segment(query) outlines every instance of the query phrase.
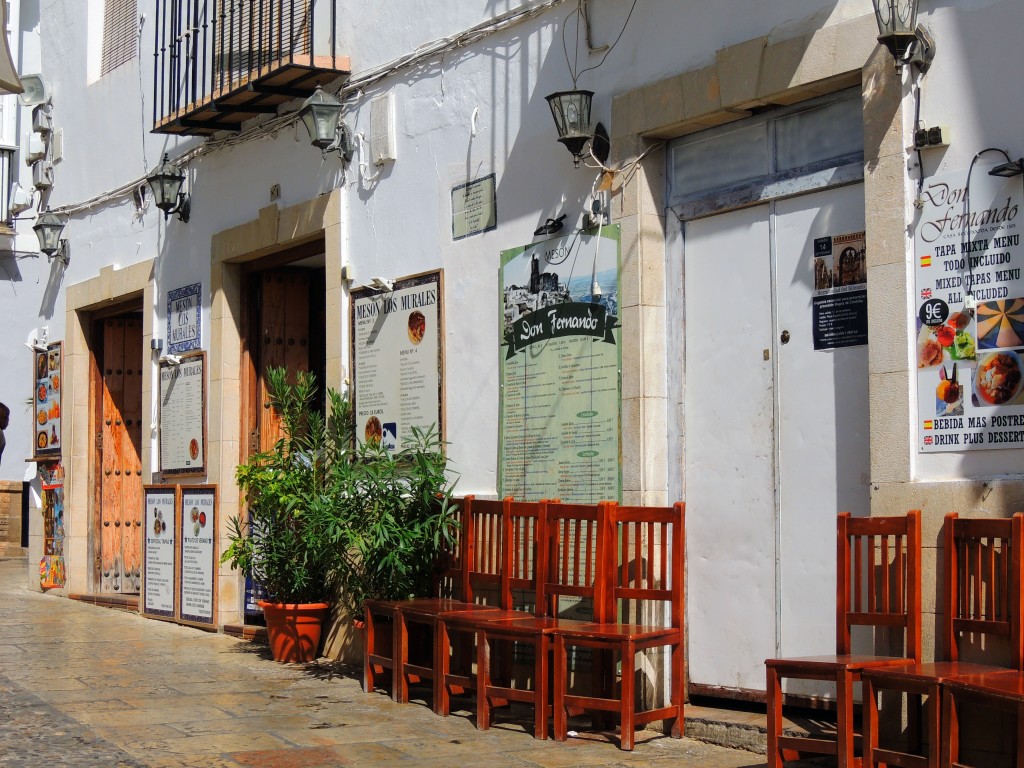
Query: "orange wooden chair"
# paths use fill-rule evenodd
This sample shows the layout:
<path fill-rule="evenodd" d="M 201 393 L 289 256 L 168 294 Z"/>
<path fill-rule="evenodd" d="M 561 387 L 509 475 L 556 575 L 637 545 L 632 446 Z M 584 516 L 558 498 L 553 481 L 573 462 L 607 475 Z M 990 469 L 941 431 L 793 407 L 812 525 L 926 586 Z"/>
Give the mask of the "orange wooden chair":
<path fill-rule="evenodd" d="M 390 673 L 392 698 L 398 701 L 406 701 L 408 694 L 408 677 L 396 674 L 396 658 L 408 661 L 408 631 L 397 622 L 399 605 L 418 601 L 426 609 L 429 605 L 439 609 L 446 607 L 454 608 L 462 604 L 464 551 L 466 542 L 465 529 L 468 509 L 473 505 L 474 497 L 469 495 L 461 499 L 454 500 L 456 521 L 458 526 L 453 547 L 444 554 L 433 589 L 435 597 L 412 601 L 371 599 L 364 601 L 364 617 L 363 688 L 366 693 L 374 690 L 378 675 Z M 432 639 L 420 632 L 420 637 L 414 638 L 417 646 L 432 644 Z"/>
<path fill-rule="evenodd" d="M 435 662 L 435 712 L 443 716 L 450 713 L 450 696 L 476 689 L 476 675 L 472 667 L 475 657 L 458 651 L 473 650 L 477 632 L 483 622 L 508 621 L 542 615 L 544 607 L 536 602 L 540 542 L 543 538 L 545 502 L 521 502 L 508 498 L 503 502 L 500 516 L 490 512 L 485 520 L 478 512 L 477 502 L 473 509 L 472 524 L 476 527 L 483 525 L 500 530 L 486 538 L 490 546 L 483 550 L 474 547 L 467 555 L 471 567 L 466 571 L 468 577 L 475 573 L 484 574 L 491 593 L 498 596 L 497 605 L 500 610 L 459 611 L 439 614 L 436 623 L 435 646 L 437 654 Z M 471 577 L 467 579 L 466 598 L 473 602 L 478 590 Z M 452 653 L 453 638 L 462 641 L 456 653 Z M 506 655 L 502 661 L 507 672 L 511 659 Z M 461 660 L 461 665 L 452 668 L 453 659 Z M 532 602 L 532 610 L 524 610 Z"/>
<path fill-rule="evenodd" d="M 947 681 L 966 674 L 973 676 L 1007 670 L 1003 668 L 961 662 L 961 639 L 968 638 L 977 643 L 984 636 L 1006 637 L 1010 642 L 1010 655 L 1015 668 L 1020 669 L 1022 661 L 1021 609 L 1020 600 L 1021 574 L 1021 547 L 1024 542 L 1024 515 L 1019 513 L 1008 519 L 960 519 L 956 513 L 946 515 L 943 532 L 945 573 L 942 634 L 944 660 L 928 664 L 915 663 L 864 670 L 862 675 L 864 704 L 864 764 L 872 768 L 878 763 L 897 765 L 903 768 L 940 768 L 940 713 L 941 687 Z M 927 734 L 927 751 L 918 743 L 916 753 L 879 747 L 878 691 L 898 691 L 916 699 L 926 696 L 924 711 Z"/>
<path fill-rule="evenodd" d="M 531 703 L 534 710 L 534 737 L 546 739 L 549 704 L 549 659 L 552 648 L 552 634 L 560 629 L 587 624 L 585 620 L 560 617 L 560 597 L 577 597 L 593 611 L 601 603 L 600 584 L 598 578 L 599 564 L 604 561 L 605 536 L 604 531 L 608 502 L 587 505 L 545 502 L 544 507 L 543 544 L 540 548 L 536 598 L 538 606 L 544 606 L 544 616 L 507 621 L 484 621 L 477 627 L 477 727 L 482 730 L 490 728 L 493 707 L 512 701 Z M 532 688 L 508 677 L 509 665 L 491 665 L 491 649 L 496 643 L 516 643 L 533 648 Z"/>
<path fill-rule="evenodd" d="M 607 543 L 601 577 L 605 582 L 601 590 L 604 600 L 598 623 L 559 629 L 554 633 L 554 737 L 563 742 L 567 737 L 567 718 L 569 709 L 616 713 L 620 724 L 620 745 L 623 750 L 633 750 L 635 726 L 663 719 L 671 736 L 681 738 L 683 726 L 684 661 L 682 648 L 684 607 L 684 504 L 678 503 L 671 507 L 641 507 L 609 505 L 606 521 Z M 669 648 L 669 678 L 666 704 L 637 712 L 635 681 L 637 656 L 653 648 Z M 589 647 L 594 653 L 594 673 L 590 676 L 597 690 L 589 695 L 569 693 L 568 648 Z M 664 624 L 644 621 L 658 603 L 663 604 Z M 614 682 L 616 665 L 622 665 L 617 686 Z"/>
<path fill-rule="evenodd" d="M 942 767 L 962 768 L 968 765 L 961 760 L 961 736 L 959 724 L 959 705 L 968 702 L 993 709 L 1009 712 L 1013 718 L 1014 742 L 1011 754 L 1011 764 L 1019 768 L 1024 765 L 1024 674 L 1014 670 L 976 674 L 967 674 L 944 680 L 942 687 L 942 719 L 941 726 L 943 734 Z"/>
<path fill-rule="evenodd" d="M 836 754 L 839 768 L 853 768 L 855 764 L 853 688 L 865 669 L 921 660 L 921 541 L 920 512 L 915 510 L 902 517 L 853 518 L 847 511 L 838 516 L 837 552 L 837 636 L 835 655 L 766 660 L 768 753 L 768 768 L 778 768 L 786 760 L 799 758 L 805 753 Z M 787 736 L 782 731 L 782 682 L 784 678 L 833 681 L 836 686 L 837 727 L 835 739 Z M 885 628 L 902 633 L 904 656 L 890 656 L 852 653 L 851 629 L 858 625 L 872 627 L 877 641 Z"/>
<path fill-rule="evenodd" d="M 435 641 L 440 616 L 463 612 L 476 614 L 496 611 L 500 608 L 501 562 L 500 558 L 502 525 L 510 499 L 502 501 L 482 500 L 469 497 L 462 512 L 461 559 L 457 574 L 460 580 L 459 598 L 417 599 L 400 601 L 394 608 L 395 685 L 394 701 L 401 703 L 409 701 L 409 684 L 427 682 L 431 684 L 430 707 L 438 712 L 441 687 L 438 683 L 439 651 Z M 409 637 L 416 637 L 416 642 L 410 642 Z"/>

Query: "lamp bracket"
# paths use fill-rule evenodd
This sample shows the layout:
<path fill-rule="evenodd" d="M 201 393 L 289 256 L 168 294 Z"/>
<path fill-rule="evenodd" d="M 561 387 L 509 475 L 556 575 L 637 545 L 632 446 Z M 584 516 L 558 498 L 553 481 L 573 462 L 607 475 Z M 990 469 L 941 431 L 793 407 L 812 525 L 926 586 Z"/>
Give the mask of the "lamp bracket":
<path fill-rule="evenodd" d="M 190 214 L 190 197 L 187 193 L 179 192 L 177 196 L 177 201 L 174 207 L 164 211 L 165 220 L 169 218 L 172 214 L 176 214 L 179 220 L 186 224 L 189 220 Z"/>
<path fill-rule="evenodd" d="M 927 72 L 930 67 L 935 55 L 936 45 L 932 35 L 924 25 L 919 25 L 916 29 L 916 41 L 909 50 L 907 63 L 915 67 L 923 74 Z"/>
<path fill-rule="evenodd" d="M 58 249 L 52 253 L 47 254 L 48 263 L 52 263 L 55 259 L 63 264 L 66 270 L 70 262 L 69 243 L 67 239 L 60 239 Z"/>
<path fill-rule="evenodd" d="M 338 152 L 346 164 L 350 162 L 354 154 L 354 139 L 352 131 L 343 120 L 339 119 L 337 127 L 334 141 L 323 150 L 325 155 L 329 152 L 334 151 Z"/>

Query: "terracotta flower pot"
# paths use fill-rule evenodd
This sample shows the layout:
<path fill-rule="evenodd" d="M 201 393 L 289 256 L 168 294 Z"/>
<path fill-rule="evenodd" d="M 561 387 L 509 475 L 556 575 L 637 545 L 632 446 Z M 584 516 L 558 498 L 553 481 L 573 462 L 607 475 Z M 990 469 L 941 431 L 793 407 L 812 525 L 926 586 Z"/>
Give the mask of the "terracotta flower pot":
<path fill-rule="evenodd" d="M 322 624 L 329 609 L 328 603 L 294 604 L 259 601 L 259 605 L 263 610 L 266 621 L 268 640 L 273 658 L 280 662 L 307 662 L 315 659 L 320 640 Z"/>

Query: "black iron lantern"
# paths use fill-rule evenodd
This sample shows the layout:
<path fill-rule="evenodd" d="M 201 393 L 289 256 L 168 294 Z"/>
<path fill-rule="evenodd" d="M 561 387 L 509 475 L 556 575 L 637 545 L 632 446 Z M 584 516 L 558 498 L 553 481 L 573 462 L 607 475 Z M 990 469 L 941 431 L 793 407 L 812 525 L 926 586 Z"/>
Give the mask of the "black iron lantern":
<path fill-rule="evenodd" d="M 591 126 L 591 112 L 593 92 L 586 90 L 572 90 L 554 93 L 546 97 L 558 132 L 558 141 L 564 144 L 573 156 L 575 167 L 579 166 L 585 145 L 593 139 L 594 132 Z"/>
<path fill-rule="evenodd" d="M 917 24 L 919 0 L 872 0 L 879 32 L 878 41 L 889 50 L 899 68 L 910 60 L 916 63 L 922 71 L 925 71 L 934 55 L 934 43 L 926 31 Z"/>
<path fill-rule="evenodd" d="M 49 259 L 59 256 L 63 251 L 66 241 L 61 239 L 67 220 L 54 213 L 47 207 L 44 213 L 40 214 L 37 218 L 36 224 L 32 227 L 38 239 L 40 251 L 46 254 Z"/>
<path fill-rule="evenodd" d="M 306 99 L 298 113 L 310 136 L 311 144 L 324 151 L 334 143 L 341 115 L 342 105 L 340 101 L 332 95 L 324 92 L 318 84 L 314 93 Z"/>
<path fill-rule="evenodd" d="M 147 176 L 147 180 L 152 190 L 156 206 L 165 213 L 165 218 L 176 213 L 181 221 L 187 222 L 189 218 L 190 206 L 189 196 L 180 191 L 185 178 L 185 173 L 176 165 L 170 162 L 166 152 L 162 163 L 158 166 Z"/>

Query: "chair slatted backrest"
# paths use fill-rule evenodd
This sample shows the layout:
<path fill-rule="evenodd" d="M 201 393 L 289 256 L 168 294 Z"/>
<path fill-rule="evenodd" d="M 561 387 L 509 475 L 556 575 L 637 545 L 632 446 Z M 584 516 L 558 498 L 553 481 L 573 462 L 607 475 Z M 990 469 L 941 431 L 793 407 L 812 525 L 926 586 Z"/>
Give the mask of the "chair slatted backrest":
<path fill-rule="evenodd" d="M 593 504 L 567 504 L 555 502 L 542 502 L 545 508 L 545 545 L 542 549 L 541 573 L 544 578 L 538 579 L 537 604 L 544 607 L 548 616 L 558 616 L 559 598 L 565 596 L 579 597 L 591 601 L 595 614 L 601 612 L 604 597 L 601 593 L 603 586 L 597 577 L 605 558 L 605 529 L 608 502 Z"/>
<path fill-rule="evenodd" d="M 504 519 L 511 499 L 497 500 L 486 500 L 469 497 L 463 518 L 463 539 L 462 600 L 469 602 L 483 602 L 496 605 L 502 602 L 502 538 L 504 527 Z"/>
<path fill-rule="evenodd" d="M 547 502 L 528 502 L 508 500 L 503 521 L 501 581 L 502 605 L 504 609 L 522 608 L 515 599 L 515 595 L 528 595 L 530 600 L 534 601 L 533 610 L 538 615 L 544 615 L 544 603 L 536 601 L 537 587 L 541 577 L 539 548 L 544 540 L 545 520 L 544 510 Z"/>
<path fill-rule="evenodd" d="M 944 535 L 945 578 L 946 582 L 945 598 L 944 647 L 948 660 L 957 662 L 960 657 L 960 640 L 967 635 L 983 634 L 1007 637 L 1010 643 L 1011 665 L 1020 670 L 1024 661 L 1021 626 L 1022 609 L 1021 594 L 1022 543 L 1024 539 L 1024 515 L 1017 513 L 1010 518 L 986 519 L 962 519 L 955 513 L 948 513 L 945 518 Z"/>
<path fill-rule="evenodd" d="M 664 602 L 673 627 L 681 627 L 683 619 L 684 591 L 685 505 L 680 502 L 670 507 L 621 506 L 609 503 L 606 524 L 609 545 L 606 549 L 606 572 L 610 582 L 603 591 L 605 599 L 603 613 L 598 621 L 613 622 L 643 623 L 643 616 L 635 617 L 641 603 Z"/>
<path fill-rule="evenodd" d="M 920 511 L 912 510 L 906 516 L 854 518 L 847 511 L 838 515 L 837 549 L 837 653 L 843 655 L 851 653 L 851 631 L 853 626 L 891 627 L 904 629 L 904 655 L 918 661 L 921 657 L 921 538 Z"/>
<path fill-rule="evenodd" d="M 475 498 L 471 495 L 459 498 L 449 500 L 453 508 L 454 527 L 451 545 L 442 552 L 435 572 L 432 595 L 447 598 L 462 598 L 464 591 L 465 533 L 467 517 L 467 511 Z"/>

